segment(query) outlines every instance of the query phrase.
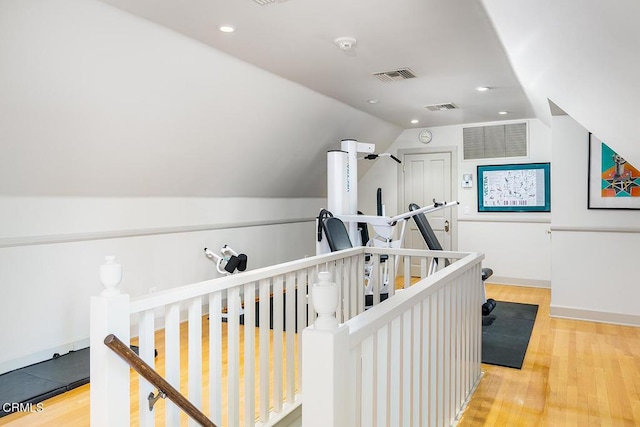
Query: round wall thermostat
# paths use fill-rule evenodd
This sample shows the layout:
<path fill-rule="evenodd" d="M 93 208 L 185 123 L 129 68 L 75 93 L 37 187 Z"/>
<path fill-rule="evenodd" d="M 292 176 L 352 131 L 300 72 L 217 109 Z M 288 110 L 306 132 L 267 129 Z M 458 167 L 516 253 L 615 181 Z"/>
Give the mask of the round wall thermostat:
<path fill-rule="evenodd" d="M 426 144 L 432 141 L 432 132 L 429 130 L 422 130 L 419 134 L 419 141 Z"/>

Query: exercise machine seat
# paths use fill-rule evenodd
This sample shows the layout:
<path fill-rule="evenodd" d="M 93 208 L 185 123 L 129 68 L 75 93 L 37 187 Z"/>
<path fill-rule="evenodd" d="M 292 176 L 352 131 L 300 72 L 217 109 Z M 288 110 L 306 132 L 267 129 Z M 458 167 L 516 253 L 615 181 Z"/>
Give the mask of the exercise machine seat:
<path fill-rule="evenodd" d="M 368 224 L 364 222 L 358 222 L 357 225 L 360 234 L 362 245 L 363 246 L 367 246 L 370 239 L 370 237 L 368 231 Z M 365 257 L 365 262 L 369 262 L 371 257 L 370 254 L 366 254 Z M 362 211 L 358 211 L 358 215 L 363 215 Z"/>
<path fill-rule="evenodd" d="M 427 245 L 430 250 L 444 250 L 438 240 L 425 215 L 421 213 L 413 216 L 415 222 Z M 482 268 L 482 280 L 484 281 L 493 275 L 493 271 L 491 268 Z M 414 211 L 420 209 L 420 206 L 412 202 L 409 206 L 409 211 Z M 446 265 L 448 265 L 448 260 L 446 260 Z"/>
<path fill-rule="evenodd" d="M 438 251 L 442 251 L 443 249 L 437 238 L 424 213 L 420 213 L 413 216 L 413 218 L 427 246 L 431 250 Z M 414 211 L 420 209 L 420 206 L 412 202 L 409 206 L 409 211 Z M 449 266 L 449 260 L 445 258 L 445 266 Z"/>
<path fill-rule="evenodd" d="M 427 246 L 430 250 L 443 250 L 443 249 L 428 221 L 423 213 L 412 216 L 420 232 L 424 239 Z M 486 299 L 482 306 L 482 314 L 485 316 L 489 315 L 496 305 L 495 299 Z M 482 268 L 481 276 L 483 282 L 493 274 L 493 270 L 490 268 Z M 409 211 L 414 211 L 420 209 L 420 206 L 412 202 L 409 206 Z M 445 266 L 449 265 L 449 260 L 445 258 Z"/>
<path fill-rule="evenodd" d="M 321 223 L 324 230 L 327 241 L 332 252 L 352 248 L 353 246 L 345 226 L 343 222 L 339 218 L 333 217 L 328 217 Z"/>
<path fill-rule="evenodd" d="M 423 213 L 412 216 L 427 245 L 430 250 L 443 250 L 434 232 Z M 409 210 L 414 211 L 420 209 L 420 206 L 412 202 L 409 206 Z"/>
<path fill-rule="evenodd" d="M 363 246 L 367 246 L 368 242 L 369 242 L 370 238 L 368 230 L 368 224 L 365 222 L 357 222 L 357 227 L 360 233 L 362 244 Z M 358 215 L 363 215 L 362 211 L 357 211 Z"/>

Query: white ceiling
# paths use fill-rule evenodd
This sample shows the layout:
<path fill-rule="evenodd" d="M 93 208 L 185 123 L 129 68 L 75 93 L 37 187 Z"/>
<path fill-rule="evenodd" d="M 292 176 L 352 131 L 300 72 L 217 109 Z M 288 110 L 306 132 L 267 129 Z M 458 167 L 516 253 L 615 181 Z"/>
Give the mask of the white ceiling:
<path fill-rule="evenodd" d="M 636 119 L 640 106 L 640 86 L 637 79 L 640 7 L 638 0 L 521 0 L 291 0 L 263 7 L 250 0 L 47 0 L 0 0 L 0 195 L 271 197 L 324 197 L 326 188 L 326 151 L 337 148 L 344 137 L 375 143 L 378 152 L 384 152 L 405 129 L 536 117 L 551 127 L 549 99 L 634 164 L 640 164 Z M 419 78 L 389 83 L 380 82 L 370 73 L 409 66 Z M 354 36 L 358 42 L 352 53 L 339 50 L 332 41 L 339 36 Z M 460 106 L 460 110 L 428 112 L 424 105 L 451 102 Z M 235 34 L 224 34 L 216 29 L 223 23 L 237 26 Z M 479 84 L 494 88 L 484 94 L 474 91 Z M 511 111 L 509 116 L 497 116 L 499 110 Z M 374 105 L 366 104 L 371 97 L 381 101 Z M 365 174 L 368 161 L 358 169 Z M 412 117 L 421 121 L 411 126 Z"/>
<path fill-rule="evenodd" d="M 107 3 L 183 34 L 250 63 L 403 128 L 436 126 L 534 117 L 533 110 L 513 71 L 501 44 L 481 4 L 476 1 L 460 0 L 290 0 L 262 6 L 251 0 L 102 0 Z M 415 79 L 382 83 L 371 74 L 403 67 L 408 67 L 417 75 Z M 334 39 L 345 36 L 353 37 L 358 41 L 350 52 L 341 51 L 334 43 Z M 455 103 L 460 109 L 431 112 L 424 106 L 442 103 Z M 219 32 L 218 27 L 223 24 L 234 25 L 237 31 L 230 34 Z M 488 86 L 492 90 L 482 93 L 474 90 L 479 86 Z M 498 115 L 498 111 L 509 111 L 507 116 Z M 411 124 L 410 119 L 419 119 L 419 124 Z M 368 104 L 369 99 L 380 100 L 375 104 Z"/>
<path fill-rule="evenodd" d="M 640 66 L 640 25 L 640 2 L 636 0 L 605 1 L 601 0 L 528 0 L 524 1 L 502 0 L 481 0 L 509 56 L 510 61 L 533 107 L 537 117 L 549 124 L 549 99 L 589 131 L 612 146 L 631 163 L 640 164 L 640 145 L 638 141 L 637 114 L 640 109 L 640 82 L 637 71 Z"/>

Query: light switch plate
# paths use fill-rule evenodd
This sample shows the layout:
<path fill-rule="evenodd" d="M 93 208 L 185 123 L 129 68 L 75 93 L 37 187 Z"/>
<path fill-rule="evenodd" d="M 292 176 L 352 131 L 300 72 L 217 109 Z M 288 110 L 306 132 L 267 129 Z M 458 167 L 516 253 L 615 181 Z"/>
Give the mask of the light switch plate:
<path fill-rule="evenodd" d="M 472 186 L 472 174 L 463 174 L 462 181 L 462 188 L 471 188 Z"/>

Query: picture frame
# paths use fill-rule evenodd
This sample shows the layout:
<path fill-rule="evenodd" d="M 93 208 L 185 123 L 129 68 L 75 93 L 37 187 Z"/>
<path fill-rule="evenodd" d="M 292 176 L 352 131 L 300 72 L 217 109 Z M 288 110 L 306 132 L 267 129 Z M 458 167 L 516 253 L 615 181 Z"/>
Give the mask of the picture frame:
<path fill-rule="evenodd" d="M 589 132 L 588 173 L 587 205 L 588 209 L 603 209 L 636 210 L 640 209 L 640 171 L 630 164 L 602 140 Z"/>
<path fill-rule="evenodd" d="M 551 212 L 550 169 L 550 163 L 523 163 L 521 164 L 486 165 L 477 165 L 478 189 L 478 212 Z"/>

